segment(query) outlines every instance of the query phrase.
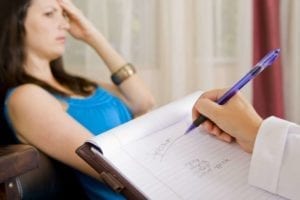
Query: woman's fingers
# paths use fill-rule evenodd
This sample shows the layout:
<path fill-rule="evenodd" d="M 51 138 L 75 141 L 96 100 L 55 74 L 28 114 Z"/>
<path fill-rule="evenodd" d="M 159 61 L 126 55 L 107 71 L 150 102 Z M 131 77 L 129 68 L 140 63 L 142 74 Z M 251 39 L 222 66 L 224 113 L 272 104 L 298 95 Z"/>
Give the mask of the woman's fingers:
<path fill-rule="evenodd" d="M 60 5 L 66 13 L 68 16 L 68 17 L 72 18 L 76 18 L 81 12 L 70 0 L 56 0 L 58 1 Z"/>
<path fill-rule="evenodd" d="M 90 44 L 91 35 L 97 32 L 96 28 L 94 26 L 84 15 L 81 11 L 81 10 L 76 7 L 70 0 L 57 0 L 60 5 L 66 14 L 69 20 L 70 27 L 69 32 L 73 37 L 77 39 L 82 40 Z"/>

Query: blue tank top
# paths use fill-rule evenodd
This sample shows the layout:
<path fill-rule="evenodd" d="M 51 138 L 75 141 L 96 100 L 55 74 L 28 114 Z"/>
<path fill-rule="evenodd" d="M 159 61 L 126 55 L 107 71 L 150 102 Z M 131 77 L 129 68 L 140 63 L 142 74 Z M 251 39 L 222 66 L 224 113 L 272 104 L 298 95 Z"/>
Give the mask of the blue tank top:
<path fill-rule="evenodd" d="M 67 103 L 68 107 L 66 112 L 91 132 L 92 134 L 97 135 L 108 130 L 126 122 L 132 119 L 132 114 L 124 103 L 118 98 L 113 95 L 102 88 L 98 88 L 91 96 L 83 98 L 61 97 L 55 96 L 59 99 Z"/>
<path fill-rule="evenodd" d="M 67 105 L 67 113 L 91 132 L 92 134 L 97 135 L 102 133 L 108 130 L 124 123 L 132 119 L 132 114 L 126 105 L 118 98 L 102 88 L 97 88 L 94 93 L 90 96 L 83 98 L 79 98 L 55 96 L 58 100 L 65 102 Z M 125 199 L 123 196 L 111 190 L 109 187 L 95 179 L 88 176 L 80 172 L 75 171 L 76 175 L 81 183 L 89 198 L 97 200 L 102 199 L 117 200 L 121 199 Z M 13 90 L 11 90 L 10 93 L 11 94 Z M 7 112 L 6 114 L 7 118 L 8 118 Z"/>

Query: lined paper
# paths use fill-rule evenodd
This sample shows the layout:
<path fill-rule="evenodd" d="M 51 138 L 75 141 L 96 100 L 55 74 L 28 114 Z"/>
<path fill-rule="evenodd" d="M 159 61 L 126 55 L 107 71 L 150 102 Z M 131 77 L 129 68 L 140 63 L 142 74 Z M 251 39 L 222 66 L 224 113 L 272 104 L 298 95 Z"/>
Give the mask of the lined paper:
<path fill-rule="evenodd" d="M 191 116 L 191 109 L 199 94 L 195 94 L 161 108 L 144 117 L 117 128 L 102 136 L 98 136 L 89 141 L 100 147 L 103 151 L 105 156 L 110 163 L 150 199 L 258 199 L 284 199 L 250 185 L 247 182 L 250 160 L 250 154 L 246 153 L 236 144 L 229 144 L 218 140 L 201 130 L 201 128 L 194 129 L 191 133 L 184 135 L 185 131 L 192 121 Z"/>

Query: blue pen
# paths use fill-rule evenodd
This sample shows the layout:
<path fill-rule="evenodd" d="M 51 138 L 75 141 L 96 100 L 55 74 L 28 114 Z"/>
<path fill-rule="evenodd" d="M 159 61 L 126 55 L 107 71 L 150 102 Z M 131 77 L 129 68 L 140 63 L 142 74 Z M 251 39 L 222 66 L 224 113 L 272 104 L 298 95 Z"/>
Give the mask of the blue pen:
<path fill-rule="evenodd" d="M 237 91 L 241 89 L 242 87 L 259 74 L 267 67 L 273 64 L 273 63 L 278 56 L 280 51 L 280 49 L 276 49 L 270 52 L 259 61 L 248 73 L 235 84 L 221 97 L 217 100 L 217 104 L 221 105 L 225 104 L 231 97 L 235 95 Z M 192 130 L 197 127 L 205 121 L 208 119 L 204 115 L 200 115 L 197 119 L 193 121 L 193 122 L 186 131 L 185 134 L 189 133 Z"/>

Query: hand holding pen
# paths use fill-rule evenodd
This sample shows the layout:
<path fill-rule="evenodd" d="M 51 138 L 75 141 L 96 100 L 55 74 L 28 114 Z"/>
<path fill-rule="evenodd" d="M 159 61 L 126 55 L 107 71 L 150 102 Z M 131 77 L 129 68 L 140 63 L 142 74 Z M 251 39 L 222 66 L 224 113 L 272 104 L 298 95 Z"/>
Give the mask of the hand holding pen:
<path fill-rule="evenodd" d="M 279 54 L 280 50 L 281 49 L 276 49 L 270 52 L 259 61 L 250 71 L 235 84 L 221 97 L 217 100 L 217 104 L 221 105 L 225 104 L 232 96 L 250 81 L 263 71 L 263 70 L 269 66 L 275 61 Z M 200 115 L 189 127 L 186 131 L 185 134 L 189 133 L 192 130 L 197 127 L 205 121 L 207 120 L 207 117 L 203 115 Z"/>

